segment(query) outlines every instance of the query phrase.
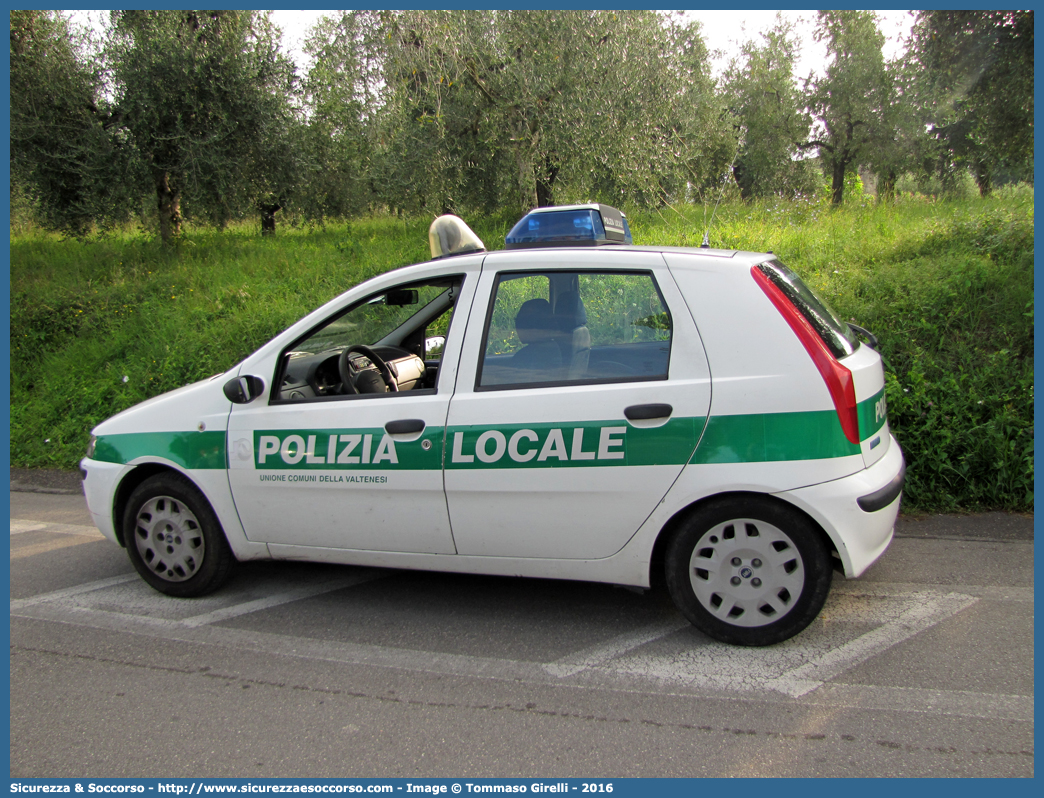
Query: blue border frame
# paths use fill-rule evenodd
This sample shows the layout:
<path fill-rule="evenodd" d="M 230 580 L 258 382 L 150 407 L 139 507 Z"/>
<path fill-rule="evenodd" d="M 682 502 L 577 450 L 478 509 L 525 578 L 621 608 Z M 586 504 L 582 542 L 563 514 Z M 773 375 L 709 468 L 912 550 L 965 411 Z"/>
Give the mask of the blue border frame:
<path fill-rule="evenodd" d="M 684 779 L 647 780 L 637 779 L 613 780 L 618 795 L 689 795 L 695 785 Z M 131 785 L 141 784 L 147 793 L 157 791 L 160 784 L 177 784 L 187 791 L 191 788 L 197 789 L 202 782 L 177 779 L 140 779 L 131 780 L 101 779 L 18 779 L 23 784 L 53 783 L 67 785 L 73 791 L 77 784 Z M 3 265 L 7 277 L 2 290 L 6 299 L 8 343 L 10 338 L 10 226 L 5 233 L 7 237 Z M 6 100 L 2 117 L 4 130 L 10 142 L 10 65 L 8 59 L 3 66 L 4 72 L 3 89 Z M 855 796 L 877 794 L 882 786 L 869 781 L 845 780 L 844 789 Z M 947 782 L 946 791 L 958 794 L 975 794 L 992 786 L 969 780 L 960 782 Z M 921 780 L 895 780 L 886 785 L 888 790 L 912 795 L 925 788 Z M 773 785 L 770 789 L 787 794 L 818 787 L 809 780 L 800 779 Z M 10 402 L 3 406 L 6 425 L 7 446 L 3 455 L 6 472 L 10 475 Z M 587 4 L 530 2 L 523 5 L 531 9 L 593 7 Z M 1032 779 L 1024 782 L 1006 783 L 1001 788 L 1016 795 L 1030 794 Z M 265 784 L 318 785 L 336 783 L 329 780 L 279 780 L 264 781 Z M 981 8 L 985 4 L 932 2 L 921 8 Z M 8 345 L 0 355 L 10 397 L 10 353 Z M 472 784 L 510 784 L 529 783 L 533 780 L 473 779 Z M 207 784 L 248 785 L 261 780 L 207 780 Z M 745 781 L 738 783 L 730 782 L 721 784 L 724 790 L 747 789 L 758 786 Z M 354 780 L 363 784 L 394 783 L 402 790 L 407 780 L 366 780 Z M 423 2 L 407 4 L 416 8 L 445 8 L 446 4 Z M 509 7 L 496 3 L 482 4 L 465 4 L 453 7 L 489 8 Z M 0 200 L 10 220 L 10 192 L 5 192 Z M 421 780 L 425 784 L 453 785 L 452 779 Z M 10 729 L 8 725 L 5 752 L 10 773 Z M 15 4 L 7 8 L 47 8 L 37 3 Z M 10 643 L 10 617 L 6 616 L 2 624 L 6 638 Z M 10 177 L 10 160 L 5 160 L 1 167 L 9 185 Z M 10 590 L 10 561 L 4 567 L 4 580 Z M 1039 370 L 1044 358 L 1039 349 L 1035 355 L 1035 367 Z M 10 693 L 8 688 L 1 699 L 10 712 Z M 10 659 L 6 665 L 6 684 L 10 687 Z M 567 780 L 572 792 L 581 780 Z M 147 3 L 146 7 L 177 7 L 172 5 Z M 1035 408 L 1035 419 L 1038 424 L 1044 414 Z M 1035 263 L 1034 274 L 1038 279 L 1043 272 Z M 1035 78 L 1040 79 L 1040 69 L 1035 67 Z M 10 511 L 10 496 L 3 499 Z M 242 7 L 238 5 L 219 5 L 218 7 Z M 758 8 L 760 3 L 752 3 L 751 7 Z M 848 2 L 841 7 L 852 7 Z"/>

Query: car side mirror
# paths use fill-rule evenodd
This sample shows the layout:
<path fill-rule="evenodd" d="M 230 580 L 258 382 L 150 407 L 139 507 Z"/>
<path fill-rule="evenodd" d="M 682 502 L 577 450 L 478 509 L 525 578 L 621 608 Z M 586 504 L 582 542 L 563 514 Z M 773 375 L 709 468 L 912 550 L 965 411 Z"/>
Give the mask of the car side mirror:
<path fill-rule="evenodd" d="M 233 378 L 223 386 L 224 395 L 234 404 L 247 404 L 261 395 L 265 389 L 264 381 L 258 377 L 250 375 Z"/>

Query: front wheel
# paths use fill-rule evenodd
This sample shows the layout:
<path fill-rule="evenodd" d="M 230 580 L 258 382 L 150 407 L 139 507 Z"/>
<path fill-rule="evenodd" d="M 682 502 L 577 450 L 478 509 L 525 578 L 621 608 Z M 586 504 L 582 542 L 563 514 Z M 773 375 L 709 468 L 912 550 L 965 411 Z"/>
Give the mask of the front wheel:
<path fill-rule="evenodd" d="M 764 646 L 781 642 L 799 633 L 817 617 L 829 592 L 832 574 L 830 554 L 819 530 L 805 516 L 783 504 L 755 497 L 729 497 L 709 503 L 683 522 L 668 546 L 666 558 L 666 580 L 673 602 L 695 627 L 721 642 L 750 646 Z"/>
<path fill-rule="evenodd" d="M 178 597 L 192 597 L 204 595 L 217 589 L 228 579 L 234 559 L 217 517 L 201 492 L 187 479 L 177 474 L 163 473 L 146 479 L 132 493 L 128 501 L 123 519 L 124 539 L 130 560 L 143 579 L 159 592 Z"/>

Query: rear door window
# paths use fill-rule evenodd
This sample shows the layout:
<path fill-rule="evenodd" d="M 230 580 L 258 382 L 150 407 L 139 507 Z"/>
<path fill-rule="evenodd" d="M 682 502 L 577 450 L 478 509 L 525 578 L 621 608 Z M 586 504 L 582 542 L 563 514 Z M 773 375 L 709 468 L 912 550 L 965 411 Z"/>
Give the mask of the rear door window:
<path fill-rule="evenodd" d="M 649 272 L 553 272 L 505 273 L 499 276 L 490 305 L 477 389 L 488 388 L 667 379 L 673 322 L 653 277 Z"/>

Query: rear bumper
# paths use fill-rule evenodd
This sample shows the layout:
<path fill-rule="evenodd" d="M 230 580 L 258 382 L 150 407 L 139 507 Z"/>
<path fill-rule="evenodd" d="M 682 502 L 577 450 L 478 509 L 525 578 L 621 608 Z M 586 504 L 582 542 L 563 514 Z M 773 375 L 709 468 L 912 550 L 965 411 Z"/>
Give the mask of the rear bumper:
<path fill-rule="evenodd" d="M 903 460 L 899 473 L 884 487 L 870 494 L 860 497 L 857 501 L 858 506 L 865 512 L 870 513 L 876 512 L 887 507 L 899 498 L 905 482 L 906 466 Z"/>
<path fill-rule="evenodd" d="M 870 467 L 844 478 L 779 494 L 783 498 L 801 508 L 819 523 L 836 547 L 846 576 L 856 578 L 881 556 L 891 541 L 905 477 L 905 464 L 900 447 L 893 437 L 885 455 Z"/>

